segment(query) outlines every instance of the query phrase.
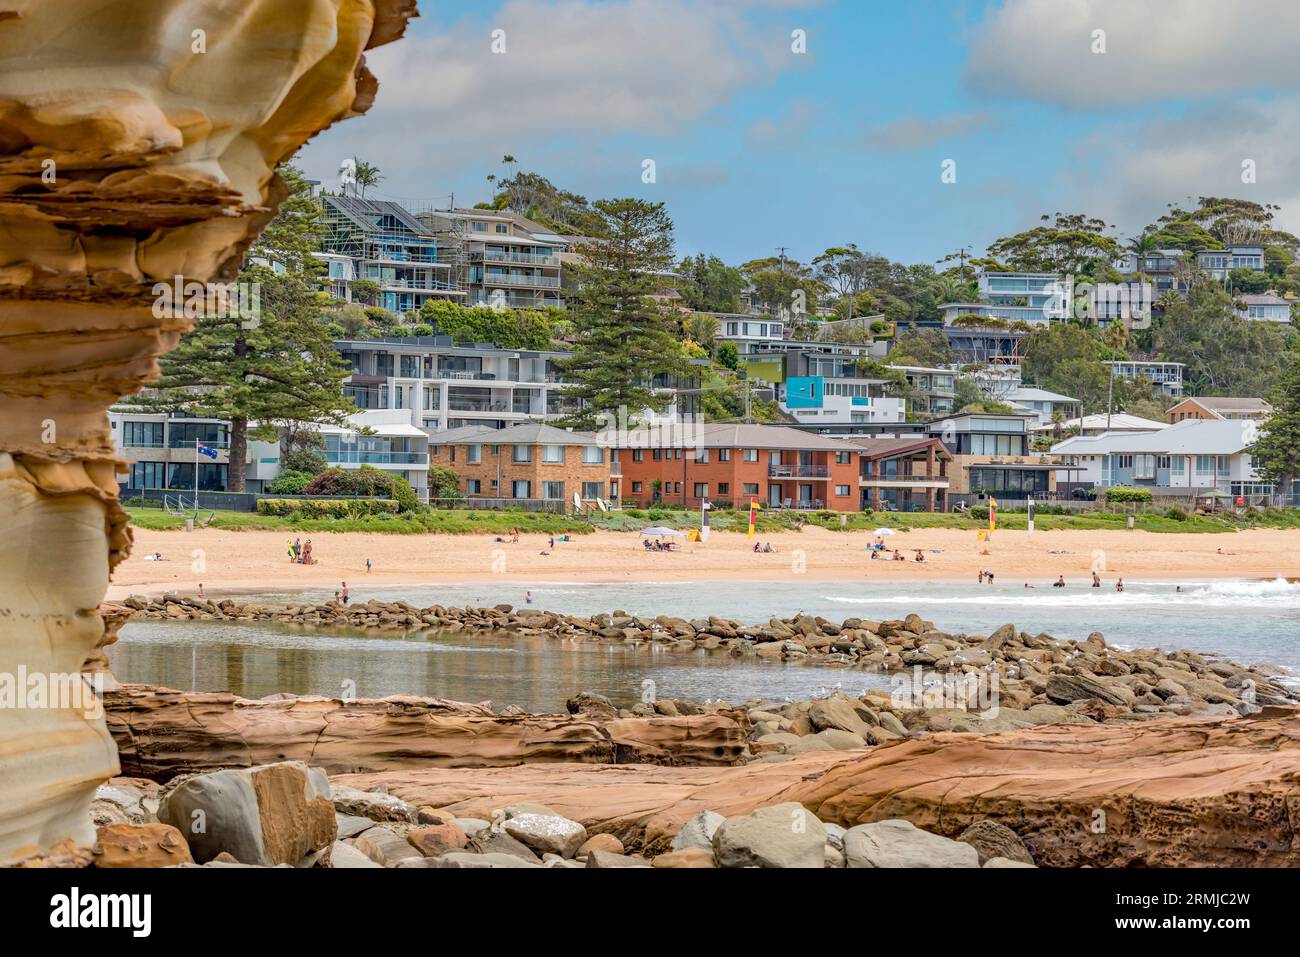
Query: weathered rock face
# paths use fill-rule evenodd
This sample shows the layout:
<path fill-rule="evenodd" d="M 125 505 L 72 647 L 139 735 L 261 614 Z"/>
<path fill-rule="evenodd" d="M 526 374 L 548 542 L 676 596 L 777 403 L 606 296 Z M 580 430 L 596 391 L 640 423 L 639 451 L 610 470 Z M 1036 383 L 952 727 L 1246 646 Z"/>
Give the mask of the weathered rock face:
<path fill-rule="evenodd" d="M 1300 793 L 1300 713 L 1271 707 L 1258 716 L 1219 721 L 1178 719 L 1128 725 L 1056 726 L 979 736 L 946 733 L 883 745 L 860 753 L 809 752 L 778 763 L 725 768 L 672 768 L 633 766 L 525 766 L 477 771 L 443 770 L 343 776 L 341 782 L 364 788 L 384 784 L 396 797 L 477 818 L 509 801 L 538 801 L 591 829 L 613 833 L 631 850 L 664 851 L 683 825 L 707 808 L 732 818 L 780 802 L 799 802 L 820 820 L 850 826 L 900 818 L 933 833 L 956 839 L 970 825 L 986 820 L 1011 826 L 1040 866 L 1295 866 L 1300 864 L 1300 826 L 1293 811 Z"/>
<path fill-rule="evenodd" d="M 0 14 L 0 447 L 0 532 L 12 548 L 0 566 L 0 674 L 76 675 L 104 641 L 107 623 L 97 610 L 113 567 L 124 558 L 131 542 L 125 515 L 117 503 L 116 464 L 105 409 L 157 373 L 156 356 L 174 347 L 190 320 L 154 313 L 154 283 L 231 281 L 250 241 L 269 220 L 286 191 L 273 170 L 316 132 L 369 106 L 377 84 L 360 63 L 363 50 L 400 37 L 415 0 L 329 0 L 313 3 L 254 2 L 235 10 L 220 0 L 8 0 Z M 94 839 L 87 810 L 94 788 L 117 770 L 114 749 L 101 717 L 78 707 L 0 708 L 0 863 L 22 859 Z"/>
<path fill-rule="evenodd" d="M 318 769 L 311 769 L 301 762 L 287 762 L 248 769 L 231 769 L 189 777 L 178 781 L 163 797 L 158 812 L 159 821 L 177 828 L 185 837 L 195 858 L 202 864 L 225 852 L 241 863 L 268 866 L 280 864 L 297 865 L 312 852 L 331 846 L 337 834 L 335 810 L 326 776 Z"/>
<path fill-rule="evenodd" d="M 180 773 L 298 759 L 333 773 L 427 767 L 486 767 L 543 762 L 699 764 L 734 764 L 747 754 L 744 734 L 749 724 L 743 713 L 607 721 L 590 715 L 495 714 L 484 706 L 417 697 L 350 700 L 310 697 L 252 701 L 224 693 L 196 693 L 129 685 L 104 694 L 108 723 L 127 773 L 162 781 Z"/>

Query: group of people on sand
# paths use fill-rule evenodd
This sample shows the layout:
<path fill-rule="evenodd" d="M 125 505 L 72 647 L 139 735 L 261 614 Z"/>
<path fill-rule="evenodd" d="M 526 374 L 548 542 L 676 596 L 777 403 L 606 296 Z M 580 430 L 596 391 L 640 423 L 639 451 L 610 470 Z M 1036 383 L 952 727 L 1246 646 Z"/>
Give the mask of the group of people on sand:
<path fill-rule="evenodd" d="M 987 584 L 992 585 L 994 581 L 994 575 L 993 571 L 979 570 L 978 581 L 981 584 Z"/>
<path fill-rule="evenodd" d="M 756 553 L 772 553 L 775 551 L 770 542 L 761 544 L 755 541 L 752 551 Z"/>
<path fill-rule="evenodd" d="M 671 552 L 675 550 L 673 543 L 662 538 L 658 539 L 643 539 L 643 545 L 646 551 L 659 552 Z"/>
<path fill-rule="evenodd" d="M 904 558 L 896 548 L 892 553 L 884 552 L 889 556 L 884 560 L 901 561 L 906 561 L 905 556 Z M 876 560 L 881 559 L 882 551 L 873 547 L 871 554 L 871 559 Z M 920 557 L 915 560 L 924 561 L 923 557 Z M 918 549 L 917 555 L 922 555 Z"/>
<path fill-rule="evenodd" d="M 300 538 L 296 538 L 288 547 L 288 552 L 291 562 L 295 563 L 308 565 L 315 564 L 315 560 L 312 556 L 312 544 L 310 538 L 303 542 Z"/>

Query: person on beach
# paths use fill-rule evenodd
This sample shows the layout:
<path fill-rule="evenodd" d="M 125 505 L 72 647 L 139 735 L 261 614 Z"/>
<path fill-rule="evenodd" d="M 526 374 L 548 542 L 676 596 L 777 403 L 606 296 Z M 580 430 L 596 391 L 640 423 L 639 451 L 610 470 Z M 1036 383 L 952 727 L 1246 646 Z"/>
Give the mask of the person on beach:
<path fill-rule="evenodd" d="M 985 571 L 981 569 L 978 573 L 978 583 L 983 585 L 985 578 Z"/>
<path fill-rule="evenodd" d="M 304 543 L 302 557 L 302 563 L 309 565 L 314 563 L 312 556 L 312 547 L 311 540 L 309 539 Z"/>
<path fill-rule="evenodd" d="M 520 539 L 520 533 L 518 527 L 513 527 L 511 530 L 511 543 L 518 543 Z"/>
<path fill-rule="evenodd" d="M 206 600 L 206 596 L 204 590 L 203 584 L 199 583 L 197 592 L 197 596 L 199 600 Z"/>
<path fill-rule="evenodd" d="M 533 602 L 533 596 L 531 591 L 527 591 L 525 598 L 526 604 L 531 605 Z"/>
<path fill-rule="evenodd" d="M 987 584 L 992 585 L 994 579 L 994 575 L 990 570 L 984 574 L 986 574 L 986 580 Z"/>
<path fill-rule="evenodd" d="M 301 563 L 302 558 L 301 545 L 301 538 L 295 538 L 292 548 L 295 563 Z"/>
<path fill-rule="evenodd" d="M 1029 584 L 1031 583 L 1025 582 L 1024 587 L 1028 589 L 1031 588 L 1036 588 L 1036 586 Z"/>
<path fill-rule="evenodd" d="M 372 569 L 372 562 L 370 558 L 366 558 L 366 571 L 368 575 Z"/>
<path fill-rule="evenodd" d="M 348 605 L 350 598 L 349 588 L 345 580 L 341 584 L 341 600 L 344 605 Z"/>
<path fill-rule="evenodd" d="M 334 594 L 334 603 L 339 605 L 340 601 L 340 592 L 336 590 Z"/>
<path fill-rule="evenodd" d="M 548 540 L 548 548 L 554 549 L 555 545 L 555 540 L 553 536 L 550 536 Z"/>
<path fill-rule="evenodd" d="M 925 561 L 925 558 L 922 549 L 917 549 L 915 554 L 914 561 L 918 563 L 921 563 Z"/>
<path fill-rule="evenodd" d="M 1116 592 L 1124 592 L 1124 585 L 1122 577 L 1117 579 L 1116 586 Z"/>
<path fill-rule="evenodd" d="M 296 562 L 296 555 L 295 548 L 293 543 L 288 543 L 287 548 L 287 554 L 290 559 L 291 563 Z"/>
<path fill-rule="evenodd" d="M 1099 575 L 1094 571 L 1092 574 L 1092 588 L 1101 588 L 1101 581 Z"/>
<path fill-rule="evenodd" d="M 1065 588 L 1066 584 L 1063 575 L 1062 575 L 1058 577 L 1058 579 L 1053 585 L 1053 587 L 1058 588 Z"/>

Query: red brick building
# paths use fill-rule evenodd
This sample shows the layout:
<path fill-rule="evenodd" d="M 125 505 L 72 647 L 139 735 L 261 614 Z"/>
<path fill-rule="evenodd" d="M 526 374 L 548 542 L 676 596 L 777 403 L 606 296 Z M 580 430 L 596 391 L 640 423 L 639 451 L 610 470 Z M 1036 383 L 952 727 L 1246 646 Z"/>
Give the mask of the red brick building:
<path fill-rule="evenodd" d="M 730 503 L 743 508 L 754 498 L 764 507 L 825 508 L 843 511 L 859 510 L 858 450 L 847 442 L 783 426 L 703 424 L 679 440 L 663 441 L 651 430 L 637 430 L 620 438 L 616 467 L 621 473 L 622 499 L 646 506 L 658 501 L 696 507 L 705 498 L 716 505 Z"/>
<path fill-rule="evenodd" d="M 430 465 L 450 468 L 459 475 L 461 491 L 471 499 L 507 499 L 516 502 L 553 502 L 571 508 L 576 493 L 582 501 L 618 498 L 617 482 L 611 483 L 611 453 L 592 433 L 573 432 L 541 424 L 523 424 L 500 430 L 473 426 L 429 434 Z"/>

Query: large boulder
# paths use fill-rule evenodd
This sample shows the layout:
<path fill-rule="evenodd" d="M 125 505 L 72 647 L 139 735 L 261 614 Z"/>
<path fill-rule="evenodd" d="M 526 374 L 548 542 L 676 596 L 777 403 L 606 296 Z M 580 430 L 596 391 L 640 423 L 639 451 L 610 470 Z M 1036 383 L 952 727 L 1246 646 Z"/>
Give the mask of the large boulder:
<path fill-rule="evenodd" d="M 94 866 L 100 868 L 152 868 L 194 863 L 186 841 L 178 829 L 170 825 L 157 823 L 147 824 L 118 823 L 98 827 L 94 848 Z"/>
<path fill-rule="evenodd" d="M 984 820 L 974 823 L 968 827 L 958 836 L 957 840 L 969 844 L 976 849 L 980 865 L 984 866 L 990 859 L 1001 858 L 1033 866 L 1034 861 L 1017 834 L 1008 827 L 993 821 Z"/>
<path fill-rule="evenodd" d="M 869 733 L 871 726 L 857 710 L 858 702 L 844 694 L 836 694 L 827 698 L 814 701 L 808 711 L 808 719 L 817 731 L 832 729 L 849 732 L 864 738 Z"/>
<path fill-rule="evenodd" d="M 384 867 L 397 867 L 404 861 L 421 858 L 425 856 L 403 837 L 387 827 L 377 825 L 368 829 L 351 840 L 355 848 L 364 854 L 377 864 Z"/>
<path fill-rule="evenodd" d="M 719 867 L 824 868 L 825 862 L 826 830 L 820 821 L 802 805 L 795 803 L 785 803 L 755 810 L 749 816 L 728 818 L 713 835 L 713 847 L 716 861 Z"/>
<path fill-rule="evenodd" d="M 975 868 L 980 866 L 979 854 L 973 846 L 946 838 L 918 829 L 908 821 L 895 819 L 851 827 L 844 836 L 844 851 L 847 868 L 892 868 L 896 867 L 943 868 Z"/>
<path fill-rule="evenodd" d="M 539 854 L 552 853 L 570 859 L 587 840 L 587 831 L 581 824 L 553 814 L 524 813 L 511 817 L 503 823 L 505 832 Z"/>
<path fill-rule="evenodd" d="M 241 863 L 268 866 L 280 864 L 299 865 L 311 853 L 329 847 L 336 838 L 336 815 L 326 774 L 301 762 L 284 762 L 252 768 L 218 771 L 182 779 L 163 795 L 158 812 L 159 821 L 174 826 L 184 835 L 195 860 L 203 864 L 225 850 Z"/>
<path fill-rule="evenodd" d="M 710 810 L 705 810 L 698 813 L 681 827 L 671 842 L 671 851 L 678 851 L 688 849 L 708 849 L 712 854 L 713 838 L 717 830 L 727 820 L 724 816 Z"/>
<path fill-rule="evenodd" d="M 1046 696 L 1058 705 L 1095 698 L 1107 703 L 1118 706 L 1132 705 L 1134 695 L 1125 688 L 1109 685 L 1096 678 L 1086 675 L 1053 674 L 1048 679 L 1046 686 Z"/>

